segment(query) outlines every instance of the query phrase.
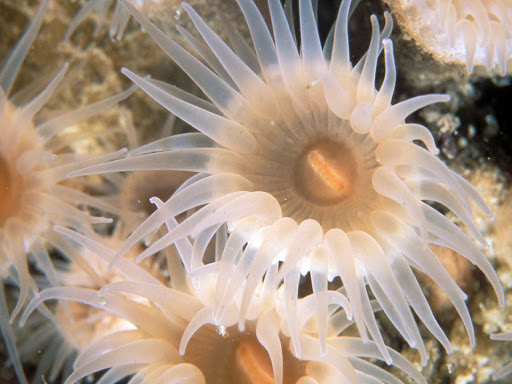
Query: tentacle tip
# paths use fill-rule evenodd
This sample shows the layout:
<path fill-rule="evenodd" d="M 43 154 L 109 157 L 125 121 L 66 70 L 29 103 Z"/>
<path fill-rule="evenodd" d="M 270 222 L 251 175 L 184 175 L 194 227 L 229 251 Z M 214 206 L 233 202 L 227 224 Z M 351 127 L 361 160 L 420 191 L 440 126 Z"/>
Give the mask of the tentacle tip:
<path fill-rule="evenodd" d="M 467 74 L 470 75 L 473 73 L 474 69 L 474 65 L 475 64 L 467 62 L 469 63 L 466 63 L 466 66 Z"/>
<path fill-rule="evenodd" d="M 219 325 L 221 324 L 222 316 L 221 310 L 217 311 L 213 316 L 213 323 L 218 326 Z M 240 331 L 243 332 L 243 330 Z"/>
<path fill-rule="evenodd" d="M 471 326 L 471 329 L 467 330 L 468 340 L 469 338 L 469 344 L 471 349 L 474 349 L 476 345 L 476 339 L 474 330 Z"/>
<path fill-rule="evenodd" d="M 133 80 L 133 78 L 140 78 L 140 76 L 139 76 L 135 73 L 129 69 L 125 67 L 122 67 L 120 72 L 129 78 Z"/>
<path fill-rule="evenodd" d="M 480 235 L 481 236 L 477 236 L 477 239 L 480 244 L 483 248 L 487 249 L 491 248 L 491 245 L 486 241 L 484 237 Z"/>
<path fill-rule="evenodd" d="M 21 318 L 19 322 L 18 323 L 18 328 L 23 328 L 25 326 L 26 322 L 28 319 L 29 314 L 24 313 Z M 492 335 L 491 336 L 492 338 Z"/>
<path fill-rule="evenodd" d="M 295 337 L 292 335 L 291 334 L 292 341 L 292 345 L 293 351 L 297 359 L 302 360 L 302 350 L 300 342 L 297 337 L 296 341 L 298 342 L 294 342 Z"/>
<path fill-rule="evenodd" d="M 506 301 L 503 292 L 503 290 L 500 290 L 497 295 L 498 299 L 498 303 L 500 308 L 503 309 L 506 307 Z"/>
<path fill-rule="evenodd" d="M 135 260 L 136 265 L 137 264 L 140 264 L 146 257 L 143 255 L 139 255 Z"/>
<path fill-rule="evenodd" d="M 500 334 L 491 334 L 490 337 L 491 340 L 496 341 L 500 341 Z"/>
<path fill-rule="evenodd" d="M 154 197 L 150 197 L 149 200 L 150 203 L 156 205 L 162 201 L 157 197 L 153 196 Z"/>

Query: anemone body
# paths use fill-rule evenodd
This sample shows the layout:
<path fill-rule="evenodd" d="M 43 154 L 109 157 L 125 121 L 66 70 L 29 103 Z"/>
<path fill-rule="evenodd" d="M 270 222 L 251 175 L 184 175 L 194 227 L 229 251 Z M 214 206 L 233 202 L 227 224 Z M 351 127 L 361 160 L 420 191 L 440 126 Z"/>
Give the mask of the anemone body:
<path fill-rule="evenodd" d="M 512 53 L 512 2 L 495 0 L 486 1 L 478 0 L 463 1 L 459 0 L 415 0 L 411 1 L 386 1 L 399 17 L 401 24 L 409 35 L 424 49 L 442 62 L 452 62 L 466 64 L 468 74 L 473 72 L 474 65 L 485 66 L 488 71 L 499 69 L 500 74 L 505 76 Z"/>
<path fill-rule="evenodd" d="M 97 382 L 103 384 L 116 382 L 132 374 L 131 382 L 156 383 L 208 383 L 212 382 L 231 383 L 326 383 L 330 382 L 363 383 L 401 382 L 382 369 L 364 359 L 382 357 L 375 343 L 340 335 L 350 324 L 351 308 L 346 297 L 339 292 L 329 292 L 327 300 L 335 309 L 326 321 L 327 353 L 323 353 L 318 339 L 319 323 L 315 319 L 315 298 L 309 295 L 299 301 L 298 333 L 305 352 L 298 357 L 290 340 L 290 324 L 285 320 L 284 291 L 272 289 L 259 281 L 250 306 L 244 311 L 240 291 L 225 311 L 216 312 L 215 301 L 218 297 L 219 262 L 199 265 L 197 273 L 187 274 L 183 266 L 191 264 L 192 244 L 185 238 L 177 243 L 182 263 L 181 268 L 183 280 L 173 279 L 170 286 L 159 282 L 129 260 L 124 259 L 113 268 L 124 280 L 105 285 L 100 291 L 80 288 L 53 287 L 43 291 L 28 306 L 21 320 L 23 324 L 32 311 L 45 301 L 55 299 L 69 301 L 73 304 L 90 306 L 106 315 L 113 314 L 133 324 L 135 328 L 111 333 L 93 342 L 83 350 L 74 363 L 74 372 L 66 379 L 66 384 L 72 384 L 85 377 L 105 369 L 109 369 Z M 393 350 L 387 349 L 397 367 L 417 383 L 425 382 L 414 366 Z M 97 242 L 72 231 L 56 228 L 92 250 L 99 250 Z M 114 255 L 111 251 L 101 259 L 112 260 Z M 170 221 L 167 226 L 171 228 L 178 223 Z M 278 273 L 276 265 L 269 273 Z"/>
<path fill-rule="evenodd" d="M 120 212 L 117 208 L 97 198 L 89 196 L 84 191 L 83 180 L 68 180 L 66 176 L 71 171 L 79 169 L 85 165 L 103 161 L 113 157 L 108 155 L 94 159 L 69 151 L 73 141 L 73 135 L 66 138 L 59 137 L 59 133 L 78 122 L 113 106 L 130 94 L 131 90 L 41 123 L 35 123 L 34 116 L 46 103 L 67 69 L 67 64 L 44 91 L 22 107 L 15 106 L 6 98 L 9 89 L 1 88 L 1 103 L 2 135 L 0 143 L 0 162 L 2 182 L 2 209 L 0 215 L 1 251 L 3 278 L 7 276 L 10 267 L 14 267 L 16 273 L 15 277 L 22 289 L 19 305 L 25 300 L 29 286 L 34 287 L 27 268 L 27 254 L 31 252 L 39 269 L 51 279 L 52 269 L 45 247 L 57 241 L 51 231 L 53 225 L 70 226 L 85 233 L 92 232 L 92 225 L 111 221 L 104 218 L 91 216 L 81 208 L 92 207 L 102 211 Z M 17 46 L 24 45 L 30 46 L 31 41 L 25 41 L 27 33 Z M 11 69 L 7 66 L 2 74 L 7 78 Z M 19 306 L 14 312 L 19 312 Z"/>
<path fill-rule="evenodd" d="M 290 2 L 283 8 L 277 0 L 269 0 L 273 37 L 252 0 L 239 0 L 248 25 L 254 50 L 233 33 L 232 48 L 218 37 L 189 5 L 184 5 L 203 40 L 198 39 L 184 29 L 179 29 L 207 64 L 202 63 L 162 33 L 128 2 L 124 4 L 152 37 L 200 87 L 209 100 L 199 99 L 167 84 L 138 76 L 125 68 L 124 73 L 163 106 L 201 132 L 167 137 L 131 152 L 127 158 L 85 169 L 72 175 L 166 169 L 199 172 L 129 236 L 118 252 L 118 257 L 176 215 L 203 206 L 140 254 L 139 261 L 187 236 L 195 241 L 191 263 L 185 265 L 188 273 L 196 272 L 209 241 L 225 223 L 229 235 L 220 256 L 216 312 L 225 310 L 240 293 L 242 313 L 248 308 L 257 285 L 263 280 L 270 288 L 283 288 L 287 322 L 296 323 L 299 276 L 309 274 L 317 304 L 317 319 L 325 322 L 328 306 L 326 299 L 327 281 L 339 277 L 354 308 L 355 321 L 363 340 L 373 337 L 387 363 L 391 362 L 376 323 L 366 288 L 367 284 L 391 321 L 412 347 L 418 348 L 425 363 L 426 351 L 412 311 L 450 352 L 451 345 L 437 322 L 414 275 L 413 268 L 426 273 L 445 291 L 465 324 L 472 346 L 475 341 L 471 318 L 464 302 L 467 298 L 427 246 L 432 243 L 453 249 L 478 266 L 487 275 L 503 305 L 503 293 L 497 274 L 470 236 L 424 201 L 436 201 L 454 212 L 478 240 L 484 241 L 472 219 L 472 200 L 487 214 L 491 214 L 476 189 L 436 158 L 438 152 L 430 132 L 423 126 L 405 123 L 406 116 L 429 104 L 449 100 L 446 95 L 425 95 L 391 105 L 396 78 L 392 42 L 388 38 L 393 24 L 388 14 L 382 32 L 374 15 L 372 19 L 372 37 L 368 51 L 355 66 L 350 61 L 347 25 L 351 2 L 343 1 L 334 28 L 322 47 L 316 27 L 315 9 L 308 0 L 299 1 L 300 31 L 295 31 Z M 383 49 L 386 66 L 384 81 L 377 92 L 375 84 L 377 60 Z M 289 327 L 295 354 L 302 356 L 297 325 Z M 324 353 L 327 345 L 325 334 L 319 336 Z M 268 274 L 277 263 L 279 267 L 275 277 Z M 236 268 L 221 267 L 223 262 Z"/>

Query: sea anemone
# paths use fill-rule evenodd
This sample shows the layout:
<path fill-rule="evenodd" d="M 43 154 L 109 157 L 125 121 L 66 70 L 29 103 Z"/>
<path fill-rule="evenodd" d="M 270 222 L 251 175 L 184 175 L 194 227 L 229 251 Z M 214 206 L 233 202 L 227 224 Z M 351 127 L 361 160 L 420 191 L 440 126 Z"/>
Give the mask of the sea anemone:
<path fill-rule="evenodd" d="M 117 210 L 98 198 L 87 195 L 80 180 L 69 181 L 66 176 L 69 172 L 119 156 L 110 154 L 92 159 L 88 156 L 71 153 L 74 135 L 64 136 L 60 134 L 69 127 L 114 106 L 134 91 L 133 87 L 122 93 L 44 122 L 39 122 L 36 115 L 44 107 L 66 72 L 67 63 L 44 90 L 30 100 L 24 100 L 25 96 L 35 94 L 39 86 L 35 84 L 22 89 L 10 100 L 9 95 L 23 61 L 36 36 L 43 19 L 49 0 L 45 0 L 41 4 L 33 20 L 0 71 L 0 118 L 2 131 L 0 139 L 0 271 L 3 282 L 14 282 L 20 289 L 17 305 L 12 312 L 11 321 L 17 316 L 31 291 L 37 292 L 37 286 L 28 269 L 28 254 L 34 259 L 36 268 L 52 280 L 56 274 L 46 248 L 59 244 L 59 237 L 49 233 L 52 226 L 57 225 L 72 227 L 85 233 L 92 232 L 92 225 L 111 221 L 101 217 L 95 217 L 86 212 L 85 208 L 95 208 L 102 211 Z M 15 350 L 14 337 L 10 328 L 8 308 L 3 287 L 0 296 L 0 323 L 3 336 L 20 382 L 26 382 Z"/>
<path fill-rule="evenodd" d="M 46 377 L 47 381 L 54 382 L 61 372 L 63 378 L 68 378 L 77 355 L 95 341 L 115 332 L 135 329 L 134 325 L 128 321 L 109 312 L 77 302 L 58 302 L 52 314 L 44 307 L 40 307 L 41 313 L 25 325 L 30 331 L 18 348 L 21 360 L 37 362 L 37 368 L 33 378 Z M 57 270 L 57 283 L 51 282 L 50 286 L 59 286 L 70 294 L 81 288 L 98 290 L 104 286 L 114 282 L 133 280 L 157 283 L 166 281 L 157 262 L 145 263 L 143 268 L 130 264 L 129 268 L 109 268 L 115 249 L 121 244 L 120 231 L 121 225 L 117 225 L 112 235 L 94 236 L 94 242 L 80 234 L 67 228 L 55 227 L 55 233 L 63 235 L 57 249 L 69 262 L 61 265 Z M 145 303 L 145 299 L 136 296 L 135 301 Z M 77 242 L 84 248 L 74 247 Z"/>
<path fill-rule="evenodd" d="M 318 33 L 314 8 L 309 0 L 299 0 L 300 33 L 296 35 L 290 2 L 283 8 L 278 0 L 269 0 L 274 38 L 252 0 L 238 0 L 251 33 L 254 49 L 238 39 L 233 49 L 223 42 L 188 4 L 182 4 L 204 41 L 177 27 L 208 65 L 201 62 L 165 35 L 127 1 L 122 2 L 166 53 L 194 80 L 210 101 L 201 100 L 160 81 L 140 77 L 125 68 L 122 72 L 167 109 L 201 132 L 170 136 L 131 152 L 128 157 L 71 173 L 77 175 L 142 170 L 178 170 L 199 172 L 130 235 L 118 252 L 118 257 L 176 215 L 194 208 L 199 209 L 138 256 L 138 261 L 188 236 L 194 240 L 194 253 L 186 272 L 195 273 L 205 248 L 217 230 L 226 224 L 229 235 L 220 259 L 215 313 L 220 314 L 231 305 L 235 297 L 242 297 L 241 311 L 248 309 L 257 286 L 263 280 L 275 289 L 283 286 L 287 319 L 296 356 L 303 354 L 297 323 L 299 275 L 310 275 L 314 297 L 324 297 L 328 281 L 340 277 L 353 308 L 356 325 L 364 341 L 372 335 L 387 363 L 391 361 L 370 306 L 366 283 L 396 328 L 412 347 L 418 348 L 424 363 L 428 357 L 412 310 L 450 353 L 451 345 L 436 320 L 413 272 L 413 268 L 430 276 L 450 298 L 466 327 L 471 347 L 476 341 L 464 294 L 428 247 L 432 243 L 455 250 L 480 268 L 492 284 L 501 305 L 505 302 L 502 287 L 492 266 L 468 234 L 425 201 L 434 201 L 451 210 L 479 241 L 486 243 L 472 219 L 472 200 L 488 215 L 492 214 L 477 191 L 436 157 L 438 153 L 431 133 L 422 125 L 405 123 L 405 117 L 425 106 L 450 99 L 445 95 L 422 95 L 391 106 L 396 74 L 392 43 L 389 39 L 393 22 L 387 13 L 385 26 L 381 33 L 376 16 L 372 16 L 372 37 L 368 51 L 354 67 L 350 60 L 348 36 L 349 0 L 342 1 L 334 28 L 322 47 Z M 382 48 L 385 56 L 385 76 L 379 91 L 375 90 L 376 67 Z M 325 323 L 328 301 L 318 299 L 316 318 Z M 321 334 L 319 343 L 326 352 L 326 334 Z M 278 264 L 278 273 L 269 281 L 269 272 Z M 300 36 L 300 50 L 296 42 Z"/>
<path fill-rule="evenodd" d="M 466 63 L 467 73 L 473 72 L 474 65 L 485 66 L 488 72 L 498 67 L 502 76 L 507 73 L 508 62 L 512 56 L 512 4 L 508 1 L 492 0 L 488 1 L 476 0 L 463 1 L 455 0 L 432 0 L 393 1 L 385 0 L 397 16 L 401 25 L 410 36 L 424 49 L 442 62 Z"/>
<path fill-rule="evenodd" d="M 155 383 L 203 383 L 207 382 L 232 383 L 324 383 L 331 382 L 364 383 L 400 383 L 397 379 L 381 368 L 364 359 L 382 357 L 374 342 L 364 342 L 359 338 L 339 336 L 350 323 L 351 309 L 347 299 L 338 291 L 331 291 L 326 297 L 334 312 L 328 317 L 327 338 L 327 353 L 322 353 L 317 334 L 321 325 L 313 319 L 316 298 L 308 296 L 298 301 L 299 315 L 297 320 L 301 342 L 305 348 L 301 358 L 294 353 L 290 341 L 290 328 L 284 318 L 284 290 L 276 290 L 260 281 L 256 288 L 250 308 L 242 315 L 240 291 L 223 314 L 216 318 L 214 305 L 219 276 L 217 271 L 218 263 L 200 264 L 196 274 L 186 274 L 183 265 L 190 265 L 193 253 L 192 245 L 186 238 L 177 242 L 183 262 L 181 269 L 186 279 L 182 282 L 171 280 L 172 287 L 153 281 L 128 259 L 113 267 L 123 274 L 126 280 L 108 284 L 99 291 L 82 288 L 56 287 L 45 290 L 27 306 L 21 320 L 22 325 L 33 310 L 49 299 L 70 300 L 89 305 L 100 311 L 123 317 L 137 328 L 112 333 L 92 342 L 76 359 L 73 372 L 64 384 L 72 384 L 85 377 L 105 369 L 109 369 L 97 383 L 116 383 L 125 376 L 134 375 L 132 380 Z M 391 349 L 387 349 L 396 366 L 418 383 L 425 383 L 420 373 L 403 357 Z M 92 249 L 98 249 L 96 242 L 70 230 L 55 228 Z M 243 331 L 235 325 L 242 321 L 247 323 Z M 275 275 L 279 271 L 275 264 L 268 274 Z M 292 219 L 285 219 L 281 225 L 292 224 Z M 170 221 L 167 228 L 173 228 L 177 223 Z M 110 260 L 115 254 L 111 253 L 104 260 Z"/>

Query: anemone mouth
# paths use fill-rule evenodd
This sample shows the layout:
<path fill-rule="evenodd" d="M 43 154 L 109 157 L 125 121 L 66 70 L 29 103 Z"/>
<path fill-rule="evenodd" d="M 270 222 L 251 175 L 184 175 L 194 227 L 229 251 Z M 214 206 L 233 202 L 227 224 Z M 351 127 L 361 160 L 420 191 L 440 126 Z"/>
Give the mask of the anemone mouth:
<path fill-rule="evenodd" d="M 256 336 L 256 325 L 248 322 L 244 332 L 239 331 L 238 326 L 222 327 L 211 325 L 204 326 L 194 334 L 187 346 L 186 352 L 183 357 L 185 361 L 198 367 L 204 375 L 207 383 L 244 384 L 274 384 L 272 362 L 267 351 Z M 305 375 L 306 362 L 298 359 L 294 356 L 288 347 L 289 342 L 282 340 L 283 350 L 283 384 L 295 384 L 299 378 Z M 286 338 L 281 335 L 281 340 Z"/>
<path fill-rule="evenodd" d="M 354 194 L 354 186 L 358 173 L 354 155 L 351 150 L 329 139 L 320 139 L 319 141 L 306 148 L 297 161 L 294 181 L 295 187 L 306 199 L 314 204 L 325 206 L 334 205 Z"/>
<path fill-rule="evenodd" d="M 372 211 L 379 208 L 387 199 L 376 191 L 372 184 L 373 173 L 379 166 L 376 155 L 377 145 L 368 134 L 361 134 L 354 132 L 349 121 L 336 117 L 326 106 L 315 111 L 296 115 L 285 123 L 277 123 L 272 120 L 265 124 L 255 122 L 261 132 L 263 125 L 272 128 L 264 131 L 253 154 L 245 155 L 247 160 L 247 171 L 244 175 L 253 185 L 255 190 L 264 191 L 270 194 L 279 202 L 284 216 L 299 222 L 309 219 L 316 220 L 326 232 L 335 227 L 345 231 L 358 230 L 371 230 L 367 219 Z"/>

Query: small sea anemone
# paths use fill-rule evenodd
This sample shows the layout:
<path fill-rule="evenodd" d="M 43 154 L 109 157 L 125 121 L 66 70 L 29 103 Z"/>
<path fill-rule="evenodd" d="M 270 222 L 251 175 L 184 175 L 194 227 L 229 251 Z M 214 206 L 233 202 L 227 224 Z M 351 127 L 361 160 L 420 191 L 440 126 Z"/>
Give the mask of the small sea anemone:
<path fill-rule="evenodd" d="M 327 320 L 327 353 L 322 353 L 317 336 L 319 323 L 314 320 L 315 297 L 308 296 L 298 301 L 299 315 L 297 321 L 301 343 L 304 347 L 303 356 L 297 357 L 291 344 L 289 324 L 283 317 L 285 300 L 280 296 L 287 295 L 282 289 L 276 290 L 260 281 L 257 286 L 250 306 L 245 313 L 241 312 L 241 292 L 223 313 L 218 316 L 214 313 L 218 278 L 217 263 L 200 264 L 196 274 L 186 274 L 183 265 L 190 265 L 193 253 L 192 244 L 186 238 L 176 242 L 180 252 L 184 281 L 171 280 L 171 288 L 143 275 L 130 260 L 122 260 L 115 268 L 122 272 L 126 280 L 107 285 L 98 291 L 81 288 L 56 287 L 45 290 L 27 306 L 21 320 L 22 325 L 33 310 L 46 300 L 72 300 L 121 317 L 137 327 L 112 333 L 92 342 L 76 359 L 73 372 L 64 384 L 71 384 L 91 374 L 109 368 L 97 383 L 114 383 L 129 375 L 134 375 L 132 379 L 155 383 L 256 383 L 261 384 L 346 382 L 351 383 L 397 383 L 401 382 L 381 368 L 364 359 L 382 357 L 374 342 L 365 342 L 358 338 L 339 336 L 350 324 L 351 309 L 347 299 L 340 292 L 332 291 L 325 297 L 334 310 Z M 395 365 L 417 383 L 425 383 L 420 373 L 403 357 L 391 349 L 387 349 Z M 98 249 L 95 242 L 71 231 L 57 228 L 92 249 Z M 275 276 L 279 268 L 275 265 L 268 273 Z M 169 221 L 169 229 L 177 222 Z M 246 323 L 242 331 L 240 322 Z M 112 252 L 106 260 L 113 258 Z"/>
<path fill-rule="evenodd" d="M 489 72 L 497 67 L 504 76 L 507 72 L 508 62 L 512 57 L 512 5 L 510 1 L 490 0 L 486 1 L 480 0 L 401 0 L 397 1 L 385 0 L 397 16 L 401 25 L 410 36 L 425 50 L 430 53 L 437 59 L 443 62 L 465 63 L 469 74 L 473 71 L 474 65 L 485 66 Z"/>
<path fill-rule="evenodd" d="M 142 170 L 178 170 L 199 172 L 130 235 L 119 251 L 119 256 L 178 214 L 194 208 L 200 208 L 144 251 L 139 261 L 189 235 L 194 241 L 194 252 L 187 273 L 196 271 L 207 243 L 225 223 L 230 234 L 220 260 L 217 313 L 223 312 L 243 290 L 241 308 L 248 308 L 257 285 L 263 280 L 277 290 L 283 284 L 287 322 L 296 322 L 299 278 L 309 273 L 314 294 L 324 295 L 328 280 L 341 279 L 354 310 L 355 322 L 364 341 L 371 335 L 387 362 L 391 361 L 371 309 L 367 283 L 388 317 L 411 346 L 418 348 L 425 363 L 428 357 L 412 309 L 450 353 L 451 345 L 436 320 L 413 272 L 413 268 L 430 276 L 448 296 L 463 320 L 472 346 L 475 342 L 473 325 L 465 303 L 466 296 L 426 245 L 435 244 L 455 250 L 480 268 L 492 284 L 502 306 L 504 302 L 503 290 L 494 269 L 470 236 L 425 201 L 434 201 L 450 209 L 482 244 L 484 240 L 472 219 L 472 201 L 490 216 L 489 209 L 477 191 L 464 179 L 447 168 L 436 156 L 438 152 L 431 133 L 421 125 L 404 123 L 409 114 L 427 105 L 448 100 L 446 95 L 422 95 L 391 106 L 396 74 L 392 43 L 389 39 L 393 22 L 387 13 L 385 29 L 380 30 L 376 16 L 372 16 L 372 37 L 368 51 L 354 67 L 350 60 L 348 36 L 349 0 L 342 1 L 334 28 L 322 47 L 317 29 L 314 8 L 309 0 L 299 0 L 300 34 L 295 32 L 291 1 L 283 8 L 278 0 L 269 0 L 274 38 L 252 0 L 238 0 L 251 33 L 254 50 L 241 39 L 234 39 L 232 49 L 222 41 L 187 3 L 182 4 L 204 41 L 198 39 L 182 28 L 178 28 L 208 65 L 202 63 L 164 34 L 130 4 L 122 1 L 150 35 L 199 86 L 210 101 L 202 100 L 162 82 L 140 77 L 125 68 L 124 73 L 165 108 L 201 132 L 171 136 L 131 152 L 127 158 L 87 168 L 72 175 Z M 377 61 L 383 49 L 387 71 L 379 91 L 375 89 Z M 298 327 L 289 326 L 296 356 L 302 356 Z M 316 317 L 325 322 L 328 304 L 319 300 Z M 268 275 L 277 264 L 279 270 L 271 282 Z M 320 345 L 326 351 L 326 334 L 321 334 Z M 236 264 L 235 269 L 221 267 L 223 261 Z M 296 42 L 300 36 L 300 51 Z"/>
<path fill-rule="evenodd" d="M 2 131 L 0 142 L 0 171 L 2 187 L 0 196 L 2 204 L 0 220 L 2 270 L 4 278 L 11 266 L 15 268 L 22 290 L 19 306 L 26 298 L 28 288 L 31 284 L 26 261 L 26 253 L 32 249 L 43 247 L 45 231 L 49 229 L 49 225 L 57 224 L 74 227 L 85 232 L 90 231 L 90 225 L 111 221 L 103 218 L 95 218 L 75 206 L 87 206 L 108 211 L 109 205 L 72 187 L 65 175 L 72 170 L 80 169 L 85 165 L 103 161 L 114 156 L 108 155 L 94 159 L 65 151 L 72 143 L 74 136 L 60 137 L 59 133 L 76 123 L 113 106 L 128 96 L 133 89 L 42 123 L 34 124 L 34 117 L 48 100 L 67 70 L 67 64 L 41 94 L 23 106 L 18 108 L 7 99 L 10 88 L 24 56 L 34 37 L 35 34 L 26 33 L 9 59 L 1 74 L 2 85 L 0 92 Z M 34 21 L 40 23 L 47 0 L 40 9 Z M 45 273 L 44 267 L 46 263 L 40 260 L 41 255 L 35 250 L 34 256 Z M 34 23 L 27 32 L 33 32 Z M 19 312 L 19 307 L 14 312 Z"/>
<path fill-rule="evenodd" d="M 35 317 L 25 325 L 25 331 L 29 332 L 27 337 L 19 345 L 18 352 L 23 362 L 33 364 L 37 367 L 33 376 L 33 382 L 41 382 L 41 378 L 48 382 L 55 382 L 60 374 L 64 378 L 71 374 L 73 364 L 78 354 L 93 342 L 112 333 L 123 330 L 134 329 L 133 325 L 126 320 L 104 311 L 78 303 L 73 302 L 69 303 L 58 303 L 53 315 L 46 314 Z"/>
<path fill-rule="evenodd" d="M 40 306 L 41 313 L 36 317 L 32 317 L 25 327 L 32 330 L 20 345 L 18 351 L 22 360 L 36 362 L 37 368 L 34 377 L 39 378 L 43 376 L 50 382 L 54 382 L 61 372 L 63 378 L 68 378 L 77 355 L 95 341 L 115 332 L 124 331 L 136 328 L 133 324 L 123 318 L 106 311 L 77 302 L 58 302 L 53 313 Z M 63 235 L 57 249 L 69 262 L 61 265 L 56 271 L 56 282 L 51 282 L 50 286 L 59 287 L 70 295 L 78 289 L 99 289 L 110 283 L 129 280 L 160 282 L 165 283 L 166 279 L 162 275 L 160 267 L 156 262 L 145 263 L 143 268 L 130 264 L 129 268 L 120 267 L 112 270 L 109 266 L 115 253 L 112 249 L 116 249 L 121 244 L 120 233 L 117 229 L 111 236 L 95 236 L 93 241 L 76 232 L 66 228 L 55 227 L 55 233 Z M 134 300 L 140 303 L 147 303 L 145 299 L 138 297 Z M 84 248 L 78 249 L 74 243 L 79 243 Z"/>
<path fill-rule="evenodd" d="M 0 124 L 1 128 L 0 149 L 0 273 L 3 282 L 14 282 L 20 289 L 18 301 L 11 315 L 11 321 L 16 317 L 28 297 L 31 290 L 37 293 L 37 287 L 28 269 L 28 254 L 34 259 L 36 268 L 52 281 L 55 272 L 46 247 L 59 244 L 59 238 L 48 233 L 53 225 L 72 227 L 85 233 L 92 231 L 92 225 L 111 221 L 101 217 L 94 217 L 84 210 L 89 207 L 108 212 L 110 206 L 98 198 L 87 195 L 80 179 L 72 182 L 66 178 L 68 172 L 119 156 L 110 154 L 93 160 L 89 156 L 72 153 L 70 149 L 75 135 L 62 136 L 61 132 L 81 121 L 112 107 L 132 93 L 133 88 L 115 96 L 59 116 L 44 122 L 39 122 L 36 115 L 46 104 L 66 72 L 67 63 L 46 88 L 31 100 L 24 100 L 26 96 L 35 94 L 39 88 L 37 84 L 28 86 L 17 93 L 12 99 L 8 98 L 23 61 L 36 36 L 43 19 L 49 0 L 45 0 L 41 4 L 32 22 L 6 61 L 0 73 Z M 21 366 L 17 360 L 13 335 L 8 322 L 9 315 L 2 286 L 0 302 L 1 329 L 20 381 L 25 382 Z"/>

